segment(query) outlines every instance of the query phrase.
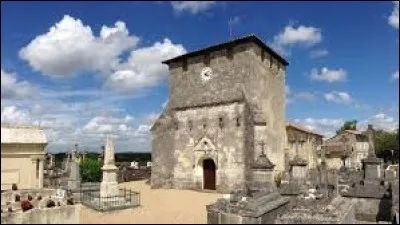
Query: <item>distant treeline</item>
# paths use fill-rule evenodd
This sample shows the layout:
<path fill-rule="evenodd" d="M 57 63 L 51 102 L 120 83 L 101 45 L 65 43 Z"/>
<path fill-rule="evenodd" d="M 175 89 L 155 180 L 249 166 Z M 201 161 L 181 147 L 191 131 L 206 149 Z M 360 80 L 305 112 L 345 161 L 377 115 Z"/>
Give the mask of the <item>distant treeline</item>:
<path fill-rule="evenodd" d="M 125 153 L 116 153 L 115 156 L 115 161 L 118 162 L 130 162 L 134 161 L 143 162 L 151 161 L 151 153 L 139 153 L 127 152 Z M 66 158 L 67 153 L 56 153 L 55 156 L 55 161 L 60 163 L 62 162 L 64 158 Z M 101 153 L 91 152 L 87 152 L 86 158 L 87 157 L 94 158 L 98 158 L 100 154 Z"/>

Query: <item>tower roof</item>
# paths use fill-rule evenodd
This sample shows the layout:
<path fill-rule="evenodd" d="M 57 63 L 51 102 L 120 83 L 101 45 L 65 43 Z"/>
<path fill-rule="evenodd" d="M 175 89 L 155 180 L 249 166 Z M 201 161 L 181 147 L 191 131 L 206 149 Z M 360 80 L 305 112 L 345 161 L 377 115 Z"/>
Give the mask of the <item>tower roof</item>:
<path fill-rule="evenodd" d="M 203 54 L 207 52 L 219 50 L 225 48 L 229 46 L 235 45 L 243 43 L 247 43 L 251 42 L 255 43 L 264 50 L 273 56 L 279 61 L 286 66 L 289 64 L 286 60 L 277 53 L 271 48 L 264 43 L 261 39 L 254 34 L 253 34 L 246 36 L 242 37 L 232 40 L 218 44 L 214 45 L 194 51 L 185 54 L 162 62 L 162 63 L 167 64 L 171 64 L 169 63 L 179 61 L 185 58 L 191 57 Z"/>

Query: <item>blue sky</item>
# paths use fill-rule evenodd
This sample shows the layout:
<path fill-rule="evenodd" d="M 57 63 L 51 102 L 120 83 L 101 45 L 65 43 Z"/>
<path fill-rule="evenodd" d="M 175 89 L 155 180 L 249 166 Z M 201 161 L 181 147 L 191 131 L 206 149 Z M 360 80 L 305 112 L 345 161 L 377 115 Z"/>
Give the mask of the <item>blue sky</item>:
<path fill-rule="evenodd" d="M 381 129 L 392 130 L 398 126 L 399 97 L 398 72 L 399 48 L 398 23 L 398 2 L 381 2 L 40 2 L 1 2 L 1 97 L 2 123 L 41 125 L 46 128 L 50 142 L 48 150 L 52 152 L 65 151 L 76 142 L 87 150 L 99 150 L 106 134 L 115 136 L 116 151 L 150 151 L 150 141 L 149 128 L 168 100 L 167 67 L 159 62 L 166 59 L 211 45 L 226 41 L 230 38 L 228 24 L 230 19 L 233 38 L 254 33 L 284 56 L 289 62 L 286 75 L 287 95 L 286 115 L 287 119 L 329 136 L 347 119 L 358 119 L 360 130 L 370 123 Z"/>

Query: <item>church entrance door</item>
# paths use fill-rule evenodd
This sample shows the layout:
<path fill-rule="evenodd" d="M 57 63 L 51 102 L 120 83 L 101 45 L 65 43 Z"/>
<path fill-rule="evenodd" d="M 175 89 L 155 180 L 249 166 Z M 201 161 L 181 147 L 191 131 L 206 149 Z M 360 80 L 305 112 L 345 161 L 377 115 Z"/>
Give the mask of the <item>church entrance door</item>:
<path fill-rule="evenodd" d="M 215 187 L 216 181 L 216 167 L 214 161 L 211 159 L 205 159 L 203 162 L 203 179 L 204 189 L 214 190 L 217 188 Z"/>

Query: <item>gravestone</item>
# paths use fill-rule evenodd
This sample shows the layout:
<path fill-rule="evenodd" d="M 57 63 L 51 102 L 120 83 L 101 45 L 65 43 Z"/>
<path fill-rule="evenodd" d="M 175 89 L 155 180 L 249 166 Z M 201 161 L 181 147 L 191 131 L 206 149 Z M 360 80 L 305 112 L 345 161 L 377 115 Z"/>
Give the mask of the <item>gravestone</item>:
<path fill-rule="evenodd" d="M 79 164 L 74 158 L 69 164 L 70 167 L 69 172 L 68 184 L 68 188 L 72 190 L 78 189 L 80 186 L 81 179 L 80 174 L 80 169 Z"/>
<path fill-rule="evenodd" d="M 264 148 L 265 142 L 261 141 L 260 144 L 262 151 L 252 167 L 252 173 L 253 177 L 252 178 L 254 182 L 265 183 L 272 183 L 273 181 L 273 170 L 275 166 L 269 159 L 266 154 L 265 155 Z"/>
<path fill-rule="evenodd" d="M 104 164 L 102 168 L 103 173 L 103 177 L 102 181 L 100 185 L 100 196 L 103 197 L 111 197 L 118 196 L 119 192 L 117 180 L 117 175 L 118 169 L 115 165 L 114 152 L 114 147 L 111 139 L 108 136 L 107 141 L 104 153 Z"/>
<path fill-rule="evenodd" d="M 368 155 L 367 158 L 363 159 L 364 169 L 364 178 L 366 183 L 371 183 L 375 184 L 379 182 L 383 177 L 384 173 L 382 165 L 383 165 L 383 160 L 379 158 L 376 157 L 374 143 L 374 131 L 372 127 L 372 125 L 368 125 L 367 133 L 369 145 Z"/>
<path fill-rule="evenodd" d="M 253 182 L 244 186 L 243 190 L 233 193 L 227 198 L 218 199 L 216 203 L 206 206 L 207 212 L 207 220 L 209 224 L 268 224 L 273 223 L 277 216 L 288 210 L 289 202 L 289 198 L 280 196 L 275 187 L 272 183 L 259 183 Z"/>
<path fill-rule="evenodd" d="M 294 158 L 290 161 L 289 160 L 290 170 L 290 181 L 293 182 L 301 183 L 305 183 L 307 176 L 307 168 L 308 162 L 300 157 L 298 151 L 298 143 L 299 141 L 297 137 L 296 139 L 296 154 Z"/>

